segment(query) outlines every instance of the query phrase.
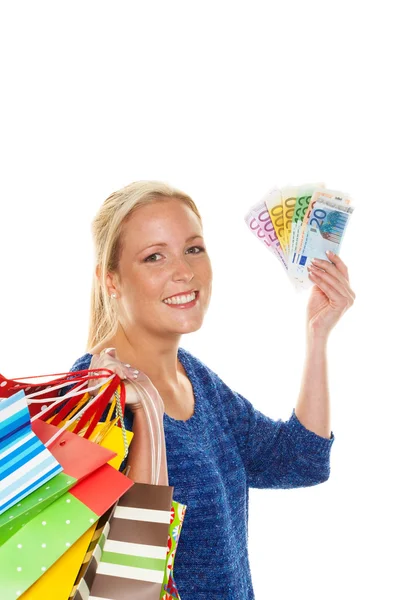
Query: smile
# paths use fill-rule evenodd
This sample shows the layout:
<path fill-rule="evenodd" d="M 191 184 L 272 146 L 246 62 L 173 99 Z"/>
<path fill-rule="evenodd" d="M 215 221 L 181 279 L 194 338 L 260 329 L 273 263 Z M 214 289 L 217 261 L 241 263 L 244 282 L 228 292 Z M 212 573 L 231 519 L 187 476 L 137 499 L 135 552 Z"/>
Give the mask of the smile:
<path fill-rule="evenodd" d="M 164 303 L 170 305 L 182 305 L 180 306 L 189 305 L 193 305 L 195 302 L 197 298 L 199 293 L 198 291 L 194 291 L 193 293 L 180 295 L 171 297 L 172 298 L 167 298 L 163 300 Z"/>

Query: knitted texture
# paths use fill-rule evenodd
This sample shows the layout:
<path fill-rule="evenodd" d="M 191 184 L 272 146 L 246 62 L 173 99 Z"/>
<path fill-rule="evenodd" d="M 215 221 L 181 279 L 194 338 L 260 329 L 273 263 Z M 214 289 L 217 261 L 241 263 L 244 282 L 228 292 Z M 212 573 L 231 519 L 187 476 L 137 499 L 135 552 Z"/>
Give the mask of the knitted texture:
<path fill-rule="evenodd" d="M 231 390 L 212 370 L 186 350 L 178 348 L 178 357 L 192 385 L 195 399 L 195 412 L 187 421 L 175 420 L 164 413 L 164 423 L 168 464 L 169 484 L 174 487 L 174 500 L 188 506 L 175 563 L 174 575 L 182 600 L 254 600 L 248 553 L 248 488 L 292 488 L 316 485 L 328 480 L 330 469 L 330 452 L 334 436 L 329 439 L 319 436 L 305 428 L 296 417 L 294 410 L 288 421 L 272 420 L 254 408 L 251 403 L 240 394 Z M 75 362 L 71 371 L 89 368 L 92 355 L 87 353 Z M 124 418 L 126 427 L 132 429 L 133 413 L 127 409 Z"/>

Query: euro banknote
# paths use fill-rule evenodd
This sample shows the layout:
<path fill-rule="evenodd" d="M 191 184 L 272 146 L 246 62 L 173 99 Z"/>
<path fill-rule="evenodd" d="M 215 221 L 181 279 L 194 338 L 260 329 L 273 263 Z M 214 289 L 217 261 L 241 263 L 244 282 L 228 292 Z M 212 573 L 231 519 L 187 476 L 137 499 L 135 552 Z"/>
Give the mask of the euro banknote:
<path fill-rule="evenodd" d="M 323 183 L 317 183 L 315 184 L 306 184 L 297 188 L 297 192 L 296 201 L 293 213 L 290 235 L 289 250 L 289 256 L 291 256 L 295 248 L 297 248 L 297 244 L 300 227 L 303 221 L 309 205 L 312 196 L 315 191 L 321 190 L 325 187 Z"/>
<path fill-rule="evenodd" d="M 280 246 L 284 254 L 285 254 L 286 241 L 285 237 L 284 220 L 283 210 L 282 195 L 281 190 L 277 189 L 273 189 L 264 197 L 264 201 L 277 236 L 279 241 Z"/>
<path fill-rule="evenodd" d="M 264 199 L 259 202 L 251 208 L 245 216 L 245 220 L 250 230 L 278 259 L 286 271 L 288 267 L 286 258 L 283 252 L 271 218 Z"/>
<path fill-rule="evenodd" d="M 276 188 L 272 190 L 258 203 L 249 210 L 245 217 L 245 221 L 252 232 L 278 259 L 287 272 L 290 280 L 296 289 L 307 289 L 313 285 L 308 275 L 308 268 L 313 258 L 321 258 L 327 260 L 326 250 L 332 250 L 335 254 L 339 254 L 346 229 L 354 208 L 351 204 L 350 195 L 334 190 L 326 189 L 322 183 L 288 186 L 280 190 Z"/>
<path fill-rule="evenodd" d="M 339 199 L 327 199 L 323 197 L 316 201 L 310 215 L 309 221 L 305 228 L 303 243 L 297 255 L 297 261 L 291 275 L 295 280 L 295 284 L 301 287 L 309 286 L 308 269 L 313 258 L 327 259 L 326 251 L 330 250 L 335 254 L 339 254 L 345 231 L 354 208 L 350 205 L 341 203 L 337 201 Z"/>

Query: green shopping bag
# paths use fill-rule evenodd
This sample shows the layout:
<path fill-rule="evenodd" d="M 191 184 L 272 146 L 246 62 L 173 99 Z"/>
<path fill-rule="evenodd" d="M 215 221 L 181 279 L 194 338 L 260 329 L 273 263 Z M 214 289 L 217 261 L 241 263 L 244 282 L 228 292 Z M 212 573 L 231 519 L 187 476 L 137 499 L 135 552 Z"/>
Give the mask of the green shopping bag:
<path fill-rule="evenodd" d="M 180 535 L 187 506 L 179 503 L 173 500 L 172 503 L 171 516 L 168 541 L 168 550 L 162 590 L 160 600 L 173 600 L 171 599 L 181 600 L 177 587 L 174 580 L 173 571 L 176 554 Z"/>
<path fill-rule="evenodd" d="M 0 515 L 0 547 L 29 521 L 45 509 L 49 505 L 71 488 L 75 484 L 77 480 L 61 472 L 51 480 L 47 482 L 28 496 L 22 499 L 19 503 Z"/>

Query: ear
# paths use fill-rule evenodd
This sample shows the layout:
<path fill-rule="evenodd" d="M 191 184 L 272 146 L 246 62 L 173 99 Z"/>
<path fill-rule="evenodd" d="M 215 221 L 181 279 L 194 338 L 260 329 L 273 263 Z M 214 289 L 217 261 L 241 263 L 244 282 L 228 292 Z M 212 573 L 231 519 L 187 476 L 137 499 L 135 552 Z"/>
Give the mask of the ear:
<path fill-rule="evenodd" d="M 112 292 L 118 295 L 117 282 L 117 274 L 113 273 L 108 272 L 106 278 L 106 291 L 108 296 L 111 296 Z M 101 274 L 101 270 L 100 265 L 97 265 L 95 270 L 96 276 L 100 282 Z"/>
<path fill-rule="evenodd" d="M 106 287 L 108 296 L 111 296 L 113 293 L 117 295 L 117 297 L 119 296 L 118 283 L 118 279 L 116 273 L 112 273 L 108 272 L 106 278 Z"/>

